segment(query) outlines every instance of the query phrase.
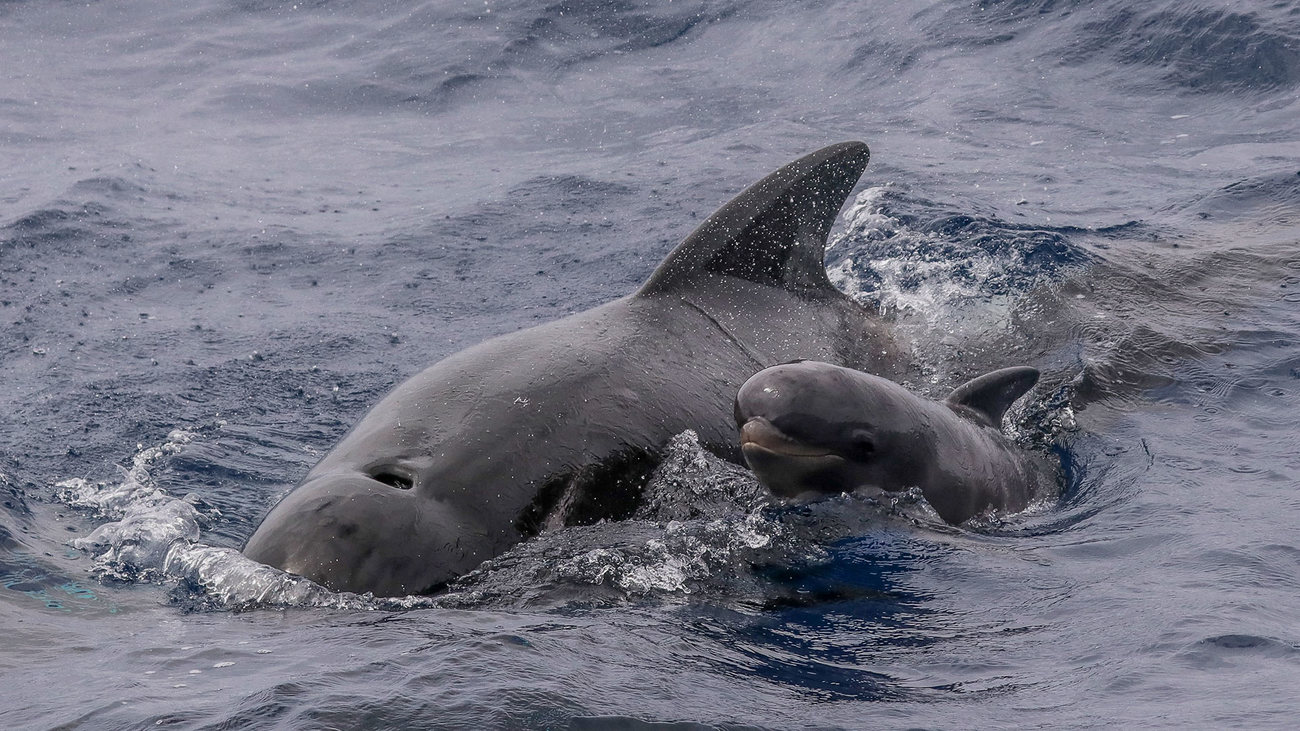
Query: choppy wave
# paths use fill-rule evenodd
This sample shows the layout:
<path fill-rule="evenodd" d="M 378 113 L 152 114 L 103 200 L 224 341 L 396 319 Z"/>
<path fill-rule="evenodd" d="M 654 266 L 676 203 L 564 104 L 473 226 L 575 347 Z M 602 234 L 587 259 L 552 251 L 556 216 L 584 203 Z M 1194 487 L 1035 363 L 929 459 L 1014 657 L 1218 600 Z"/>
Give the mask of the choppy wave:
<path fill-rule="evenodd" d="M 1110 2 L 1104 3 L 1051 0 L 994 0 L 955 9 L 941 17 L 950 23 L 957 17 L 967 21 L 970 29 L 937 26 L 935 33 L 954 33 L 967 42 L 979 45 L 1036 42 L 1035 54 L 1068 67 L 1093 67 L 1109 62 L 1133 70 L 1130 76 L 1114 75 L 1117 82 L 1142 88 L 1176 88 L 1195 93 L 1235 93 L 1260 94 L 1300 84 L 1300 47 L 1294 42 L 1300 24 L 1285 4 L 1248 8 L 1222 3 L 1198 3 L 1173 7 Z"/>

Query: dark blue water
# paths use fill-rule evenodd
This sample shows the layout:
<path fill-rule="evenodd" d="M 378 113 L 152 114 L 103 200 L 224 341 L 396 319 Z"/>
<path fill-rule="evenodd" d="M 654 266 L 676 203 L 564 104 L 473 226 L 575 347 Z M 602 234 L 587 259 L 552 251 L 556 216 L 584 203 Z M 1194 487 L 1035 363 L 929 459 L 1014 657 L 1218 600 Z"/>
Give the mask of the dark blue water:
<path fill-rule="evenodd" d="M 1287 3 L 610 1 L 66 3 L 0 3 L 0 621 L 0 724 L 8 728 L 405 728 L 808 727 L 1290 727 L 1300 710 L 1300 403 L 1300 7 Z M 890 505 L 847 496 L 800 508 L 771 505 L 743 471 L 712 459 L 682 435 L 634 520 L 549 532 L 482 567 L 442 597 L 383 601 L 336 594 L 242 559 L 236 551 L 267 510 L 367 408 L 404 377 L 471 343 L 599 304 L 633 290 L 696 224 L 745 185 L 806 151 L 847 138 L 870 143 L 874 157 L 827 256 L 834 282 L 880 311 L 916 354 L 907 385 L 933 396 L 992 367 L 1033 364 L 1045 378 L 1009 421 L 1016 439 L 1062 464 L 1064 497 L 1022 513 L 949 529 L 909 495 Z"/>

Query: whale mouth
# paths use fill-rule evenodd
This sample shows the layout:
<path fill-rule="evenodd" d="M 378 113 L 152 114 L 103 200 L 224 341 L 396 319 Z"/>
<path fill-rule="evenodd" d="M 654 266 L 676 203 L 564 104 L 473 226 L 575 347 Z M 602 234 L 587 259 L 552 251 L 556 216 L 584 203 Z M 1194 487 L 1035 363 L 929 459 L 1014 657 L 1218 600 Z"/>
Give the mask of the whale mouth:
<path fill-rule="evenodd" d="M 833 452 L 826 448 L 806 444 L 787 435 L 765 418 L 755 417 L 745 422 L 741 428 L 741 443 L 742 451 L 765 452 L 785 457 L 813 458 L 834 456 Z"/>
<path fill-rule="evenodd" d="M 807 494 L 843 491 L 842 479 L 838 478 L 846 464 L 846 460 L 829 449 L 806 444 L 790 437 L 762 417 L 755 417 L 741 425 L 741 449 L 744 459 L 761 483 L 778 496 L 786 498 L 798 498 Z"/>
<path fill-rule="evenodd" d="M 794 453 L 769 448 L 754 442 L 742 443 L 741 450 L 747 464 L 759 477 L 761 481 L 778 492 L 785 492 L 776 488 L 782 484 L 822 475 L 848 463 L 843 457 L 827 451 Z"/>

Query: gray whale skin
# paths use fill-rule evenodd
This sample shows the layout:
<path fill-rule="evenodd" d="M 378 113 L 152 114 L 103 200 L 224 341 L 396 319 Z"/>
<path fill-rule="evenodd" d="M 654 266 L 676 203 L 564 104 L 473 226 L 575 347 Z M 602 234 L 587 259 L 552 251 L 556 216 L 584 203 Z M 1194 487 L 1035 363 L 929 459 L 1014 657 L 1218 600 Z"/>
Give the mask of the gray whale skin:
<path fill-rule="evenodd" d="M 682 430 L 695 429 L 706 448 L 740 463 L 733 425 L 734 394 L 751 373 L 796 358 L 814 358 L 889 375 L 902 360 L 894 342 L 872 314 L 831 286 L 824 267 L 824 247 L 835 218 L 868 163 L 867 145 L 850 141 L 823 148 L 789 164 L 756 183 L 713 214 L 669 254 L 637 292 L 587 311 L 480 343 L 435 364 L 390 391 L 269 513 L 244 546 L 244 555 L 336 590 L 389 596 L 431 592 L 545 528 L 627 517 L 635 508 L 645 480 L 667 442 Z"/>
<path fill-rule="evenodd" d="M 735 415 L 745 459 L 760 481 L 779 496 L 796 497 L 810 493 L 839 493 L 870 487 L 891 492 L 918 486 L 928 502 L 947 523 L 958 524 L 990 510 L 1016 512 L 1057 487 L 1055 475 L 1038 455 L 1018 449 L 1000 430 L 1006 409 L 1037 383 L 1039 372 L 1031 367 L 1012 367 L 988 373 L 957 388 L 942 402 L 921 398 L 897 383 L 878 376 L 822 362 L 800 361 L 767 368 L 749 378 L 736 395 Z"/>

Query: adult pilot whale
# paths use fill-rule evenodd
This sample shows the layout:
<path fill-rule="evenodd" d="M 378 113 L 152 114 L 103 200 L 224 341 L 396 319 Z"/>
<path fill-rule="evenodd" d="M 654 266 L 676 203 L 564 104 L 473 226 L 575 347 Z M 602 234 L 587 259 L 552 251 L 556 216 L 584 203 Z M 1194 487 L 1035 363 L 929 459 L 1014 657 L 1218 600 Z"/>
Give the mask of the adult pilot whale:
<path fill-rule="evenodd" d="M 243 549 L 250 558 L 311 579 L 331 589 L 389 595 L 431 592 L 543 528 L 625 517 L 634 510 L 642 486 L 663 447 L 675 434 L 693 428 L 707 447 L 738 462 L 731 413 L 736 390 L 754 371 L 795 358 L 815 358 L 889 374 L 901 360 L 895 344 L 872 314 L 831 286 L 823 262 L 825 242 L 839 211 L 866 166 L 870 154 L 865 144 L 850 141 L 820 149 L 770 174 L 724 205 L 675 248 L 636 293 L 563 319 L 492 339 L 445 358 L 388 393 L 269 513 Z"/>
<path fill-rule="evenodd" d="M 838 493 L 873 487 L 891 493 L 916 486 L 943 520 L 956 525 L 991 510 L 1019 512 L 1034 499 L 1056 490 L 1056 477 L 1039 456 L 1018 448 L 1001 431 L 1004 412 L 1039 380 L 1036 368 L 1013 367 L 987 373 L 957 388 L 942 402 L 925 399 L 882 377 L 822 362 L 800 361 L 766 368 L 749 378 L 737 393 L 734 415 L 745 459 L 761 482 L 779 496 L 796 497 L 809 493 Z"/>

